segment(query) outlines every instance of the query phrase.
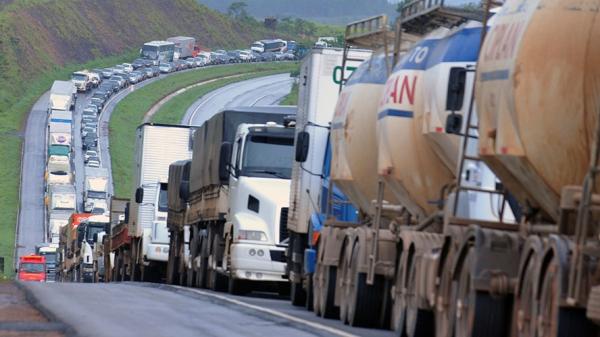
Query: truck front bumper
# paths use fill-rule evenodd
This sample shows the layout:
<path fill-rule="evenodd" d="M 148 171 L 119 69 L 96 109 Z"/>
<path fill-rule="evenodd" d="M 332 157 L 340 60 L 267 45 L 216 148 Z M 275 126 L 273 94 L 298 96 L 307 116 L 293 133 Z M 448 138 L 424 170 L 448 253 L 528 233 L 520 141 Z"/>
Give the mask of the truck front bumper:
<path fill-rule="evenodd" d="M 270 245 L 247 243 L 235 243 L 231 245 L 231 270 L 235 278 L 257 281 L 287 282 L 287 278 L 284 278 L 285 274 L 285 248 L 278 247 L 274 245 Z"/>
<path fill-rule="evenodd" d="M 169 247 L 169 244 L 165 244 L 150 243 L 148 246 L 146 253 L 146 259 L 152 261 L 168 262 Z"/>

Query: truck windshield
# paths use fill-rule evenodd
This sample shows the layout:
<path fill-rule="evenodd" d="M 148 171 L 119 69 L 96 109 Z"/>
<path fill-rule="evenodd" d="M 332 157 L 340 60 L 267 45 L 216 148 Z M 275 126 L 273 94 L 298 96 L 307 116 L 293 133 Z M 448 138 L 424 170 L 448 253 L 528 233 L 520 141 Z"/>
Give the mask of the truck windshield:
<path fill-rule="evenodd" d="M 168 188 L 166 183 L 161 183 L 160 186 L 159 196 L 158 203 L 158 211 L 163 212 L 167 212 L 168 210 L 168 204 L 167 200 Z"/>
<path fill-rule="evenodd" d="M 87 76 L 82 74 L 73 74 L 72 76 L 72 80 L 79 81 L 85 81 L 87 80 Z"/>
<path fill-rule="evenodd" d="M 54 253 L 40 253 L 40 255 L 44 256 L 46 261 L 46 263 L 54 263 L 56 260 L 56 254 Z"/>
<path fill-rule="evenodd" d="M 20 266 L 20 270 L 21 272 L 34 273 L 40 273 L 44 272 L 44 264 L 38 263 L 21 263 Z"/>
<path fill-rule="evenodd" d="M 97 199 L 105 199 L 106 197 L 106 192 L 94 191 L 88 191 L 88 198 Z"/>
<path fill-rule="evenodd" d="M 245 143 L 243 157 L 242 170 L 241 174 L 245 176 L 258 177 L 275 177 L 283 179 L 290 179 L 293 160 L 293 137 L 262 135 L 250 135 Z"/>
<path fill-rule="evenodd" d="M 104 224 L 94 224 L 92 225 L 88 225 L 87 235 L 86 239 L 88 242 L 92 242 L 93 239 L 95 234 L 105 231 Z"/>

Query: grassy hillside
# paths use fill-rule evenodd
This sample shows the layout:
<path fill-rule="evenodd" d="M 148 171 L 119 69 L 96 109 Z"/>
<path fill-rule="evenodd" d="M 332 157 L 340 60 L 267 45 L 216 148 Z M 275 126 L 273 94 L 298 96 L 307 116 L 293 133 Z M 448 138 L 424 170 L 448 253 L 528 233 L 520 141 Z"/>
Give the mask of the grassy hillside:
<path fill-rule="evenodd" d="M 245 47 L 249 43 L 268 34 L 261 25 L 236 21 L 198 4 L 195 0 L 112 0 L 108 1 L 88 0 L 0 0 L 0 153 L 4 156 L 0 168 L 0 176 L 11 178 L 0 181 L 0 240 L 0 257 L 5 257 L 5 272 L 11 274 L 13 242 L 18 198 L 18 181 L 22 140 L 22 129 L 25 118 L 32 105 L 42 93 L 49 89 L 53 79 L 67 79 L 69 72 L 85 67 L 105 66 L 132 59 L 143 42 L 178 35 L 195 36 L 204 47 Z"/>
<path fill-rule="evenodd" d="M 299 0 L 197 0 L 201 3 L 209 7 L 220 11 L 226 13 L 231 3 L 242 1 L 246 2 L 249 14 L 258 18 L 263 18 L 268 16 L 272 16 L 282 18 L 289 16 L 302 18 L 308 20 L 332 24 L 345 24 L 351 21 L 373 15 L 386 14 L 394 17 L 396 5 L 392 5 L 386 0 Z"/>

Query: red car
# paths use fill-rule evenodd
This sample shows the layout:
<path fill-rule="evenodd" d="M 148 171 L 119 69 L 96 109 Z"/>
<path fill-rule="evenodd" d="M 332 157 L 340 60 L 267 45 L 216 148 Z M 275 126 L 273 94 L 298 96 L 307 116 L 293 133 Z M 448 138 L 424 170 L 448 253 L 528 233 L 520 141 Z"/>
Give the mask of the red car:
<path fill-rule="evenodd" d="M 19 261 L 18 280 L 22 281 L 45 282 L 46 280 L 46 264 L 45 257 L 43 256 L 31 254 L 32 255 L 24 256 L 20 257 Z"/>

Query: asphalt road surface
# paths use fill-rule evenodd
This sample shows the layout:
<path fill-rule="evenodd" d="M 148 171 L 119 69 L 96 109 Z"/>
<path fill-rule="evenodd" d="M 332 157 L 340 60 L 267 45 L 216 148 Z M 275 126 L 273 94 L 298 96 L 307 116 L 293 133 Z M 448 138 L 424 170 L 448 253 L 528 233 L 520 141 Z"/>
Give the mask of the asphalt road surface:
<path fill-rule="evenodd" d="M 289 337 L 318 336 L 342 336 L 346 337 L 359 336 L 391 336 L 392 332 L 379 330 L 350 328 L 345 326 L 337 327 L 322 324 L 321 319 L 315 319 L 313 314 L 306 312 L 311 317 L 293 316 L 273 306 L 256 307 L 240 300 L 244 298 L 212 293 L 199 290 L 190 290 L 181 288 L 135 283 L 83 284 L 79 283 L 30 283 L 24 285 L 35 298 L 37 303 L 52 314 L 60 322 L 73 328 L 77 335 L 84 337 L 133 336 L 171 337 L 204 336 L 281 336 Z"/>
<path fill-rule="evenodd" d="M 47 125 L 47 111 L 48 105 L 49 91 L 39 98 L 33 107 L 28 117 L 24 137 L 22 164 L 22 179 L 20 187 L 21 203 L 18 217 L 17 248 L 17 257 L 28 254 L 35 251 L 35 245 L 44 242 L 46 235 L 45 231 L 44 194 L 44 179 L 46 152 L 46 139 L 45 132 Z"/>
<path fill-rule="evenodd" d="M 286 96 L 290 93 L 294 79 L 287 74 L 279 74 L 233 83 L 216 90 L 204 96 L 192 104 L 188 109 L 182 121 L 182 124 L 198 126 L 224 108 L 245 106 L 268 105 L 276 105 Z"/>

